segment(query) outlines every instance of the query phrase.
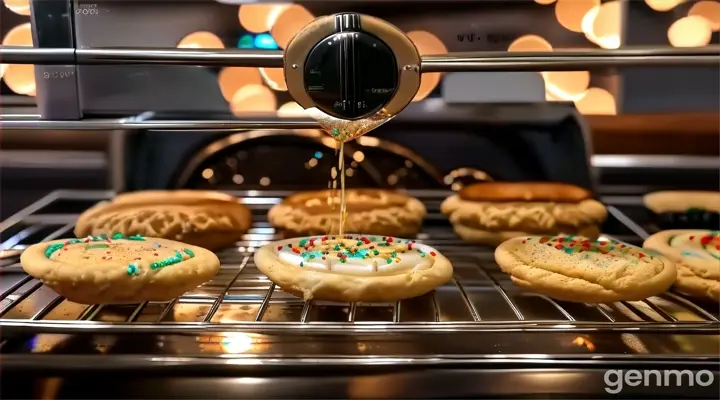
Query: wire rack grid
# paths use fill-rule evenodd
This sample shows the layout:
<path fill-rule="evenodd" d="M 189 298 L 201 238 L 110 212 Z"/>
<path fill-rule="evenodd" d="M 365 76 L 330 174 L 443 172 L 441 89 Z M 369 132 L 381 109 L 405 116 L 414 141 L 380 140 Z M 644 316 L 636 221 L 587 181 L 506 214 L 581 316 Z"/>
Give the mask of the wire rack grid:
<path fill-rule="evenodd" d="M 0 326 L 4 332 L 56 333 L 73 332 L 184 332 L 241 330 L 266 332 L 295 330 L 331 333 L 354 331 L 391 332 L 464 330 L 475 331 L 597 331 L 717 334 L 720 324 L 717 308 L 694 302 L 684 296 L 670 292 L 644 300 L 603 304 L 588 304 L 557 301 L 516 287 L 494 262 L 492 248 L 465 244 L 457 238 L 439 213 L 439 203 L 448 194 L 443 191 L 420 191 L 412 194 L 424 201 L 429 210 L 428 223 L 417 239 L 436 248 L 452 261 L 455 271 L 453 279 L 430 294 L 389 304 L 338 303 L 302 300 L 284 292 L 256 269 L 252 256 L 257 247 L 281 237 L 265 220 L 266 211 L 288 193 L 270 192 L 238 193 L 254 213 L 254 226 L 237 245 L 218 253 L 222 266 L 215 279 L 167 303 L 146 302 L 136 305 L 82 305 L 70 302 L 22 271 L 17 259 L 22 250 L 30 243 L 71 236 L 77 213 L 88 206 L 111 197 L 113 193 L 90 191 L 57 191 L 43 198 L 2 223 L 0 233 L 5 234 L 0 249 Z M 648 234 L 618 208 L 609 206 L 610 216 L 639 236 Z"/>

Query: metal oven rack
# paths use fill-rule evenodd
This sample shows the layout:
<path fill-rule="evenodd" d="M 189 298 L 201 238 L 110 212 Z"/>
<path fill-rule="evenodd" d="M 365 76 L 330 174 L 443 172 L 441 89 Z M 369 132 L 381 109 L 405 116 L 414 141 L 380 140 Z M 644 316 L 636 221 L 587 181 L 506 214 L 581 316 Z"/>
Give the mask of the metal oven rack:
<path fill-rule="evenodd" d="M 439 215 L 439 203 L 448 193 L 443 191 L 421 191 L 412 194 L 425 202 L 429 210 L 428 225 L 417 239 L 433 246 L 448 256 L 455 268 L 454 279 L 431 294 L 393 304 L 342 304 L 319 302 L 305 302 L 283 292 L 256 269 L 251 256 L 258 247 L 279 237 L 264 219 L 266 211 L 288 193 L 268 192 L 243 193 L 243 201 L 255 211 L 253 228 L 237 246 L 218 253 L 222 262 L 221 271 L 213 280 L 168 303 L 145 303 L 135 306 L 82 306 L 65 300 L 38 281 L 24 274 L 18 264 L 18 257 L 23 247 L 37 240 L 48 240 L 71 236 L 77 214 L 57 213 L 62 206 L 79 209 L 109 198 L 113 194 L 105 192 L 56 191 L 43 198 L 4 222 L 1 227 L 6 235 L 2 244 L 0 323 L 3 336 L 16 333 L 121 333 L 125 332 L 166 333 L 200 333 L 229 331 L 294 332 L 330 334 L 352 332 L 404 333 L 442 331 L 491 332 L 523 331 L 546 332 L 594 332 L 680 334 L 717 334 L 720 325 L 717 307 L 695 303 L 681 295 L 670 293 L 637 302 L 621 302 L 610 304 L 581 304 L 555 301 L 544 296 L 524 292 L 513 285 L 494 263 L 493 249 L 465 244 L 458 239 Z M 632 231 L 640 229 L 620 209 L 610 206 L 610 215 Z M 637 242 L 637 237 L 619 236 L 620 241 Z"/>

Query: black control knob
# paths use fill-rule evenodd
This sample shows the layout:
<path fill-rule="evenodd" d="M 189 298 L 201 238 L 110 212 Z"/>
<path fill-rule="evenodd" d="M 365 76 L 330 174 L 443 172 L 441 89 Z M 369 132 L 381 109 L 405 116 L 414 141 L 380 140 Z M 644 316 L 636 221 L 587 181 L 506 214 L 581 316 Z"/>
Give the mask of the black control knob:
<path fill-rule="evenodd" d="M 328 114 L 341 119 L 353 120 L 373 115 L 387 104 L 392 98 L 398 86 L 398 65 L 392 50 L 381 40 L 369 33 L 363 32 L 360 23 L 360 16 L 356 14 L 335 15 L 335 33 L 322 40 L 309 52 L 304 65 L 304 82 L 307 93 L 318 108 Z"/>

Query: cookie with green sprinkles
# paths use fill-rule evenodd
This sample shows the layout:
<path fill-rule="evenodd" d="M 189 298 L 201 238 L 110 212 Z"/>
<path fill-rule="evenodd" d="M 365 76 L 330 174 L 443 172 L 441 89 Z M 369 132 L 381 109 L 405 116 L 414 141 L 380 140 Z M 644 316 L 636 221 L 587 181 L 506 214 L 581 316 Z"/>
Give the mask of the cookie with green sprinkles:
<path fill-rule="evenodd" d="M 21 256 L 21 265 L 28 274 L 41 281 L 68 300 L 83 304 L 132 304 L 148 301 L 169 301 L 211 279 L 219 271 L 220 263 L 215 253 L 203 248 L 167 239 L 145 237 L 138 235 L 127 236 L 120 233 L 115 233 L 81 238 L 63 239 L 40 243 L 28 247 Z"/>

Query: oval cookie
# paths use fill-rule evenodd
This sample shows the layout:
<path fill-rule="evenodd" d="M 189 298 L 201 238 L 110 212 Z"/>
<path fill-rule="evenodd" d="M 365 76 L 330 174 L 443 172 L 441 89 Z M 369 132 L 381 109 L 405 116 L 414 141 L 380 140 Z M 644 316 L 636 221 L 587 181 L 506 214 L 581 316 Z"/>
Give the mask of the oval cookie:
<path fill-rule="evenodd" d="M 169 301 L 200 285 L 213 277 L 219 269 L 220 263 L 216 255 L 206 249 L 165 239 L 141 237 L 137 235 L 126 237 L 120 234 L 104 235 L 79 239 L 63 239 L 40 243 L 28 247 L 21 256 L 21 265 L 28 274 L 40 280 L 70 301 L 87 304 L 139 303 L 145 301 Z"/>
<path fill-rule="evenodd" d="M 312 299 L 345 302 L 390 302 L 415 297 L 429 292 L 451 279 L 453 270 L 449 260 L 432 247 L 409 240 L 371 235 L 347 235 L 342 238 L 331 236 L 321 236 L 277 241 L 260 248 L 255 255 L 255 262 L 259 270 L 285 291 L 308 300 Z"/>
<path fill-rule="evenodd" d="M 678 273 L 677 281 L 675 283 L 675 288 L 682 292 L 694 297 L 720 301 L 720 231 L 698 230 L 665 230 L 648 237 L 643 246 L 657 251 L 676 262 Z"/>
<path fill-rule="evenodd" d="M 579 302 L 606 302 L 639 300 L 665 292 L 675 282 L 676 272 L 674 262 L 652 251 L 610 240 L 600 241 L 592 241 L 581 237 L 565 236 L 527 236 L 511 239 L 501 244 L 495 251 L 495 259 L 502 270 L 510 275 L 514 283 L 529 290 L 560 300 Z"/>

